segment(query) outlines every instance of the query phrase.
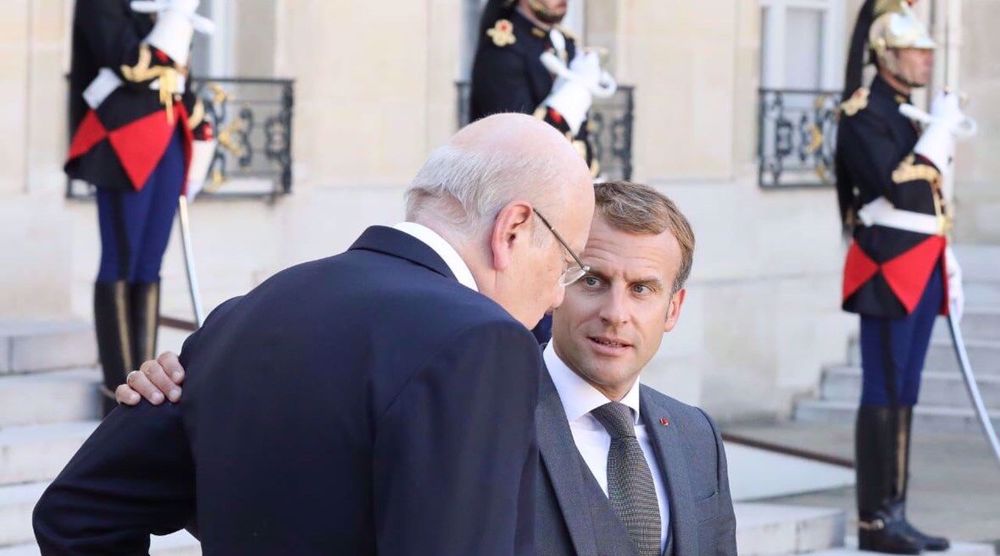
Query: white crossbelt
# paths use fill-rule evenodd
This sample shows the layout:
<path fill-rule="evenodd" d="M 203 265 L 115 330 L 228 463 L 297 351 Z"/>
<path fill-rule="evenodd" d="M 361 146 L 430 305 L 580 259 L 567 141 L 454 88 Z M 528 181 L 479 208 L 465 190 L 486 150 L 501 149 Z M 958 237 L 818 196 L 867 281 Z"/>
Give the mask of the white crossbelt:
<path fill-rule="evenodd" d="M 880 197 L 861 208 L 858 212 L 858 217 L 865 226 L 876 225 L 931 235 L 943 235 L 945 227 L 943 218 L 933 215 L 897 209 L 884 197 Z"/>

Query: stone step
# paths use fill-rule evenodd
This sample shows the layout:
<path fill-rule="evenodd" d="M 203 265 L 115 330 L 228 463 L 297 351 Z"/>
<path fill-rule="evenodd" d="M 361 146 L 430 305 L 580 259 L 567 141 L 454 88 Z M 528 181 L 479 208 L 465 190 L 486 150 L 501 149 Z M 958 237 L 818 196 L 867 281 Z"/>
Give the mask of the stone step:
<path fill-rule="evenodd" d="M 150 556 L 201 556 L 202 552 L 197 540 L 184 530 L 165 536 L 151 536 Z M 40 556 L 40 551 L 35 542 L 5 546 L 0 545 L 0 556 Z"/>
<path fill-rule="evenodd" d="M 968 308 L 983 306 L 995 307 L 1000 306 L 1000 282 L 992 281 L 973 282 L 965 281 L 963 284 L 963 290 Z"/>
<path fill-rule="evenodd" d="M 1000 341 L 992 340 L 966 339 L 965 342 L 971 364 L 976 374 L 1000 374 Z M 946 339 L 933 339 L 930 344 L 925 362 L 925 369 L 958 370 L 957 359 L 950 338 Z M 861 359 L 859 340 L 855 338 L 850 341 L 848 353 L 848 364 L 859 367 Z"/>
<path fill-rule="evenodd" d="M 952 542 L 952 546 L 949 550 L 941 552 L 926 552 L 923 554 L 931 554 L 945 556 L 996 556 L 996 552 L 994 546 L 990 544 L 980 543 Z M 843 547 L 826 550 L 811 552 L 809 556 L 860 556 L 864 555 L 877 556 L 884 556 L 884 554 L 875 552 L 863 551 L 857 549 L 857 541 L 856 537 L 849 537 L 845 539 Z"/>
<path fill-rule="evenodd" d="M 963 279 L 968 282 L 974 282 L 987 281 L 1000 282 L 1000 246 L 988 245 L 960 244 L 954 247 L 956 257 L 962 269 Z"/>
<path fill-rule="evenodd" d="M 842 546 L 846 527 L 846 515 L 843 510 L 837 509 L 754 503 L 738 503 L 734 505 L 737 522 L 737 552 L 742 556 L 763 556 L 806 553 Z"/>
<path fill-rule="evenodd" d="M 47 486 L 48 482 L 40 482 L 14 485 L 0 486 L 0 547 L 33 542 L 34 538 L 31 521 L 32 512 L 35 505 Z"/>
<path fill-rule="evenodd" d="M 917 405 L 914 410 L 914 428 L 918 430 L 945 432 L 967 432 L 971 434 L 981 434 L 981 426 L 971 406 L 961 407 L 949 407 Z M 793 419 L 803 422 L 841 424 L 854 422 L 858 401 L 824 400 L 809 399 L 796 402 Z M 994 428 L 1000 429 L 1000 411 L 992 410 L 990 413 Z"/>
<path fill-rule="evenodd" d="M 10 427 L 0 428 L 0 485 L 8 485 L 51 480 L 57 475 L 98 425 L 98 421 L 85 421 L 53 424 Z"/>
<path fill-rule="evenodd" d="M 925 370 L 922 374 L 922 381 L 919 400 L 922 405 L 941 406 L 965 408 L 970 407 L 970 400 L 960 373 L 956 371 L 935 371 Z M 821 398 L 825 400 L 850 402 L 855 403 L 860 399 L 861 383 L 861 368 L 852 366 L 832 366 L 824 370 L 821 386 Z M 979 373 L 976 377 L 984 402 L 988 408 L 1000 410 L 1000 375 Z"/>
<path fill-rule="evenodd" d="M 90 420 L 100 417 L 101 395 L 99 391 L 100 373 L 94 369 L 75 369 L 66 371 L 57 371 L 7 376 L 0 378 L 0 427 Z"/>
<path fill-rule="evenodd" d="M 0 375 L 7 373 L 25 373 L 58 369 L 94 366 L 98 360 L 92 324 L 79 321 L 55 321 L 0 319 Z"/>
<path fill-rule="evenodd" d="M 1000 309 L 994 308 L 970 307 L 965 312 L 961 321 L 961 326 L 964 337 L 969 340 L 989 340 L 1000 341 Z M 934 340 L 950 341 L 950 334 L 949 327 L 944 319 L 938 319 L 934 326 L 933 336 Z"/>

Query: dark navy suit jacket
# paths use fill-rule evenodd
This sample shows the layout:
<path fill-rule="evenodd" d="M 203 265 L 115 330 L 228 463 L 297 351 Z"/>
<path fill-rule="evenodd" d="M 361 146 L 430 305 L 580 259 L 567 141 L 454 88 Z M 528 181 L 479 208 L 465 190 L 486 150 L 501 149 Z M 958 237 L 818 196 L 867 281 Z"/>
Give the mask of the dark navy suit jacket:
<path fill-rule="evenodd" d="M 440 257 L 420 241 L 389 227 L 369 228 L 346 253 L 284 270 L 247 294 L 221 305 L 185 344 L 180 358 L 188 371 L 183 402 L 177 405 L 118 408 L 108 416 L 43 496 L 35 511 L 34 528 L 44 554 L 145 554 L 150 533 L 166 533 L 196 522 L 205 554 L 352 554 L 504 555 L 533 553 L 534 481 L 537 463 L 534 417 L 542 362 L 532 334 L 493 301 L 459 284 Z"/>

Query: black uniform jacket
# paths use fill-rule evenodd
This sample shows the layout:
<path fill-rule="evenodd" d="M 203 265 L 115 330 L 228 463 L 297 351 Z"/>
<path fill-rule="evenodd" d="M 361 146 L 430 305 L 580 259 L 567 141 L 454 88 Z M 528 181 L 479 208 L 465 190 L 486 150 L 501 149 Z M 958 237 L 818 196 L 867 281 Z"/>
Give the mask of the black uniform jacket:
<path fill-rule="evenodd" d="M 204 118 L 204 107 L 192 94 L 172 95 L 165 103 L 158 90 L 150 89 L 151 83 L 172 72 L 185 73 L 186 69 L 177 67 L 163 52 L 141 42 L 155 24 L 151 15 L 132 12 L 129 0 L 77 0 L 73 25 L 70 79 L 70 120 L 72 138 L 65 170 L 71 178 L 80 179 L 99 187 L 136 191 L 144 185 L 165 151 L 175 130 L 180 129 L 184 138 L 185 160 L 190 161 L 191 143 L 196 133 L 199 138 L 210 136 L 211 132 Z M 122 82 L 95 110 L 84 102 L 83 93 L 103 67 L 112 70 Z"/>
<path fill-rule="evenodd" d="M 509 9 L 480 37 L 472 72 L 470 118 L 474 121 L 496 113 L 509 112 L 532 114 L 554 126 L 572 142 L 586 159 L 595 176 L 598 170 L 588 142 L 587 121 L 584 121 L 575 137 L 570 132 L 570 128 L 558 112 L 541 104 L 553 89 L 554 77 L 541 62 L 540 57 L 545 51 L 554 50 L 548 31 L 533 24 L 516 9 Z M 563 59 L 568 64 L 576 54 L 576 39 L 565 29 L 559 28 L 566 38 L 566 47 Z"/>
<path fill-rule="evenodd" d="M 927 160 L 912 151 L 920 134 L 917 125 L 899 112 L 899 104 L 910 102 L 909 98 L 897 92 L 879 77 L 875 77 L 870 90 L 861 88 L 842 104 L 836 155 L 838 178 L 853 186 L 855 209 L 884 196 L 897 209 L 944 217 L 944 202 L 941 197 L 939 171 Z M 943 251 L 947 243 L 943 235 L 931 235 L 877 225 L 865 226 L 858 222 L 854 228 L 853 239 L 846 258 L 843 285 L 843 308 L 848 311 L 876 317 L 898 318 L 910 313 L 916 307 L 936 264 L 944 265 Z M 941 312 L 948 311 L 946 301 Z"/>

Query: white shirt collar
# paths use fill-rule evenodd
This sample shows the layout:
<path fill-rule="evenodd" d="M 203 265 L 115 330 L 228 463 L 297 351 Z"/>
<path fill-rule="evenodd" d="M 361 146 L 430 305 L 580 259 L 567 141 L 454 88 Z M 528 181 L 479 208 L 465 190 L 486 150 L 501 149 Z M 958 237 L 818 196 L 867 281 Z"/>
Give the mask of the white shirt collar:
<path fill-rule="evenodd" d="M 412 222 L 397 223 L 393 228 L 408 234 L 429 246 L 436 254 L 440 256 L 459 282 L 463 285 L 475 291 L 479 291 L 474 278 L 469 268 L 456 250 L 440 235 L 426 226 Z"/>
<path fill-rule="evenodd" d="M 569 421 L 573 422 L 582 419 L 596 419 L 590 415 L 591 411 L 611 401 L 603 394 L 570 369 L 561 359 L 555 351 L 553 339 L 546 347 L 543 353 L 543 359 L 557 391 Z M 640 412 L 639 381 L 637 380 L 629 391 L 620 402 L 632 409 L 636 425 L 640 424 Z"/>

